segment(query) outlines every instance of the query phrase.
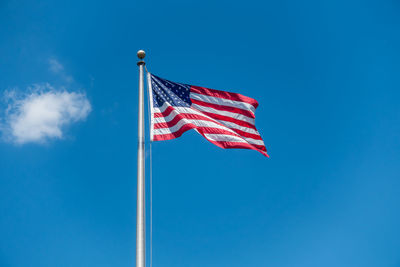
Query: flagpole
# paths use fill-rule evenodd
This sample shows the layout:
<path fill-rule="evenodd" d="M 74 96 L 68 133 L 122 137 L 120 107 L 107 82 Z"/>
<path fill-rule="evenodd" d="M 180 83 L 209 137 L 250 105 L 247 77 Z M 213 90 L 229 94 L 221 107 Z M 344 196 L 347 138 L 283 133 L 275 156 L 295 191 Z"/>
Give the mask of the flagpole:
<path fill-rule="evenodd" d="M 145 166 L 144 151 L 145 147 L 144 144 L 145 140 L 144 135 L 144 83 L 143 70 L 145 63 L 143 60 L 145 56 L 145 52 L 143 50 L 139 50 L 137 53 L 139 60 L 137 64 L 139 67 L 139 90 L 138 113 L 138 141 L 137 164 L 137 214 L 136 237 L 136 267 L 145 267 L 145 200 Z"/>

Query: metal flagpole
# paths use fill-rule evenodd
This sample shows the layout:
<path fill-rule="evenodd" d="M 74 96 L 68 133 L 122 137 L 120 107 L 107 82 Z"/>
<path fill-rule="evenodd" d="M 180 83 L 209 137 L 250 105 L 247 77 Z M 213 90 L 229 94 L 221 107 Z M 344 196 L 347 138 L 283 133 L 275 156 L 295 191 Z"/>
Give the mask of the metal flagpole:
<path fill-rule="evenodd" d="M 145 52 L 143 50 L 139 50 L 137 53 L 138 58 L 140 59 L 137 64 L 139 67 L 139 80 L 138 123 L 138 143 L 137 166 L 137 215 L 136 238 L 136 267 L 145 267 L 145 167 L 144 148 L 145 150 L 144 141 L 145 143 L 144 134 L 144 83 L 143 70 L 145 63 L 143 60 L 145 56 Z"/>

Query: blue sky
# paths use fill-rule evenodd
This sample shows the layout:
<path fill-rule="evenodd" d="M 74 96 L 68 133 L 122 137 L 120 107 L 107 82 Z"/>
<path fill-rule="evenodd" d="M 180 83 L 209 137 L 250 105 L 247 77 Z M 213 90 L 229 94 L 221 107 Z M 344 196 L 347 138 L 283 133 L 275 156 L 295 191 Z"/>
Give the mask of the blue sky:
<path fill-rule="evenodd" d="M 400 266 L 400 216 L 398 210 L 400 199 L 400 77 L 400 7 L 398 2 L 386 0 L 376 1 L 196 1 L 4 1 L 0 1 L 0 131 L 0 263 L 1 267 L 131 266 L 135 264 L 137 81 L 136 50 L 145 49 L 148 71 L 174 81 L 241 93 L 259 100 L 256 123 L 270 154 L 269 160 L 256 151 L 219 149 L 191 130 L 178 139 L 153 144 L 154 266 L 214 266 L 345 267 Z"/>

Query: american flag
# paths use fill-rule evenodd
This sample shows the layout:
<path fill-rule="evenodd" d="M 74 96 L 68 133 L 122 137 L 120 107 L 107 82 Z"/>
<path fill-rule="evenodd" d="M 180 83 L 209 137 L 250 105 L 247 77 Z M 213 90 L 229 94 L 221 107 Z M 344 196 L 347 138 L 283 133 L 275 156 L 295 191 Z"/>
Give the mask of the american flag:
<path fill-rule="evenodd" d="M 152 101 L 150 105 L 151 109 L 151 140 L 157 141 L 173 139 L 179 137 L 185 132 L 191 129 L 194 129 L 205 138 L 212 143 L 222 148 L 239 148 L 256 150 L 268 157 L 267 151 L 263 141 L 255 126 L 255 110 L 259 103 L 254 99 L 239 94 L 173 82 L 169 81 L 148 73 L 149 96 Z"/>

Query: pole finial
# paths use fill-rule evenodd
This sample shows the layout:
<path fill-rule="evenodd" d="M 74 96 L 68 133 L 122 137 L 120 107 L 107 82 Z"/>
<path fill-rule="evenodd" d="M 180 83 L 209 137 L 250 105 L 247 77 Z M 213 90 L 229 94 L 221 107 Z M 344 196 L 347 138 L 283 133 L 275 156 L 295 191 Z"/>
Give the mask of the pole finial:
<path fill-rule="evenodd" d="M 144 50 L 139 50 L 137 53 L 138 58 L 141 60 L 143 60 L 145 58 L 145 54 L 146 55 Z"/>

